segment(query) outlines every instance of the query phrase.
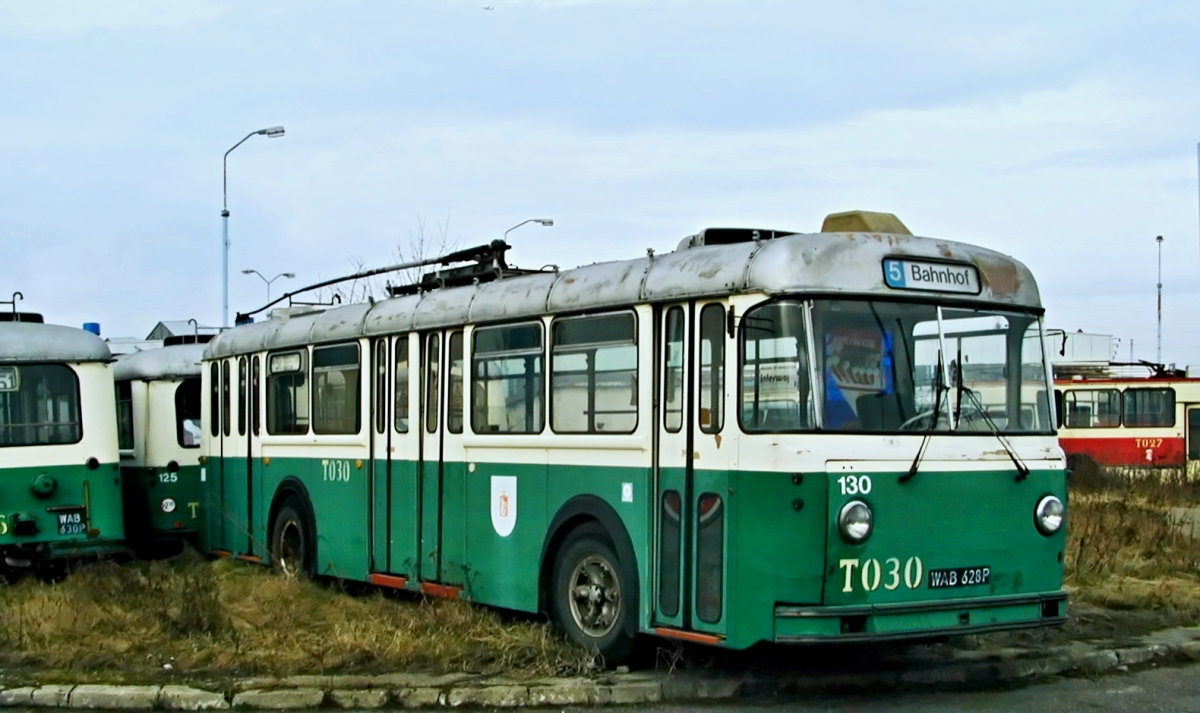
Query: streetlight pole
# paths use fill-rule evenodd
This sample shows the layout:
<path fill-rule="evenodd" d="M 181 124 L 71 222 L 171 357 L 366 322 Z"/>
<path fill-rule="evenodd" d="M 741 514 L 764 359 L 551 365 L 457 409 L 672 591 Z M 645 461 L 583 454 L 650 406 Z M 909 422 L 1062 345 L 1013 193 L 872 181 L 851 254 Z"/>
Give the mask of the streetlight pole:
<path fill-rule="evenodd" d="M 227 158 L 232 151 L 253 136 L 258 135 L 264 135 L 270 138 L 282 137 L 285 131 L 283 126 L 275 126 L 251 132 L 225 152 L 223 159 L 223 208 L 221 212 L 222 224 L 223 263 L 222 268 L 223 294 L 222 327 L 227 329 L 229 325 L 228 316 L 228 260 L 230 244 L 228 229 L 228 219 L 230 214 L 227 207 Z"/>
<path fill-rule="evenodd" d="M 504 235 L 504 239 L 506 243 L 508 233 L 528 223 L 535 222 L 539 223 L 544 226 L 549 227 L 554 224 L 552 219 L 528 219 L 520 223 L 505 231 Z"/>
<path fill-rule="evenodd" d="M 1156 364 L 1163 365 L 1162 350 L 1162 271 L 1161 251 L 1163 240 L 1161 235 L 1156 237 L 1156 241 L 1158 248 L 1158 271 L 1157 294 L 1157 355 Z"/>
<path fill-rule="evenodd" d="M 290 279 L 295 277 L 295 274 L 290 272 L 280 273 L 268 280 L 267 278 L 258 271 L 253 269 L 244 269 L 241 274 L 255 274 L 266 284 L 267 298 L 267 302 L 270 303 L 270 287 L 273 282 L 281 277 Z"/>

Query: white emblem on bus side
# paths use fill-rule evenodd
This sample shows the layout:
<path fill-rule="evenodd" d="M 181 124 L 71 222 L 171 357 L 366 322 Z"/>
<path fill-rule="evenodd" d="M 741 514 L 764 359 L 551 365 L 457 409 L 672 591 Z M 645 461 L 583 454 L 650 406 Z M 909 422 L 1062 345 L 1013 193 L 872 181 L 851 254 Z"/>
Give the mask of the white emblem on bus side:
<path fill-rule="evenodd" d="M 494 530 L 502 537 L 507 537 L 514 530 L 517 518 L 517 478 L 513 476 L 492 476 L 490 481 L 491 485 L 491 519 Z"/>

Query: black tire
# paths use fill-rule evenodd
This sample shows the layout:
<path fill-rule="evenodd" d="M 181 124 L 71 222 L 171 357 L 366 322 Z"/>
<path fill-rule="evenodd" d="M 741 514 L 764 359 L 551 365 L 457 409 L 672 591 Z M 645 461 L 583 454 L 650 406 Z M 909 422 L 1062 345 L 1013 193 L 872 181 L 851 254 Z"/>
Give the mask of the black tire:
<path fill-rule="evenodd" d="M 303 501 L 294 494 L 285 498 L 277 511 L 271 527 L 271 548 L 270 552 L 272 566 L 287 576 L 310 577 L 313 571 L 313 561 L 315 553 L 312 528 Z"/>
<path fill-rule="evenodd" d="M 631 590 L 633 576 L 617 556 L 608 533 L 597 523 L 589 523 L 573 530 L 559 548 L 551 579 L 550 604 L 553 617 L 570 639 L 599 655 L 607 666 L 621 665 L 629 661 L 635 652 L 636 608 L 636 593 Z"/>

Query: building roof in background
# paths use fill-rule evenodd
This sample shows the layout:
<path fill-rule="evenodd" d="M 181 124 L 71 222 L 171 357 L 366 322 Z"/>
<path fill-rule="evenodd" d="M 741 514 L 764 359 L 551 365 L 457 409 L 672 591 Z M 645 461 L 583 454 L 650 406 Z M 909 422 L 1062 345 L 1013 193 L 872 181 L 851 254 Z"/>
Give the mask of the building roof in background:
<path fill-rule="evenodd" d="M 209 334 L 214 335 L 220 332 L 220 328 L 194 324 L 189 320 L 171 320 L 159 322 L 145 339 L 150 340 L 162 340 L 168 337 L 198 334 Z"/>

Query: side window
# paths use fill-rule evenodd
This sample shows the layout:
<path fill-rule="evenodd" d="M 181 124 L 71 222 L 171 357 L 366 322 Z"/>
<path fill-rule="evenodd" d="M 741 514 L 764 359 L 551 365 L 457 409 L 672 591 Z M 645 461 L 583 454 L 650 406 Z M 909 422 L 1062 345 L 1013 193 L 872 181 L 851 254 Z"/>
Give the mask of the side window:
<path fill-rule="evenodd" d="M 632 433 L 638 424 L 638 373 L 636 319 L 632 312 L 555 320 L 552 327 L 551 422 L 553 430 L 560 433 Z"/>
<path fill-rule="evenodd" d="M 251 377 L 251 399 L 252 429 L 255 436 L 259 435 L 261 427 L 261 364 L 260 357 L 256 355 L 252 358 Z"/>
<path fill-rule="evenodd" d="M 1123 419 L 1125 427 L 1170 427 L 1175 425 L 1175 390 L 1170 388 L 1129 388 L 1124 393 L 1124 408 Z"/>
<path fill-rule="evenodd" d="M 463 427 L 463 360 L 464 356 L 463 332 L 458 331 L 450 334 L 448 349 L 449 364 L 447 422 L 447 430 L 451 433 L 462 433 Z"/>
<path fill-rule="evenodd" d="M 387 349 L 388 345 L 386 339 L 380 339 L 375 345 L 375 359 L 374 400 L 373 409 L 375 416 L 375 426 L 376 432 L 381 434 L 385 432 L 387 424 Z"/>
<path fill-rule="evenodd" d="M 700 352 L 699 407 L 698 420 L 700 428 L 705 433 L 718 433 L 723 429 L 724 414 L 723 409 L 726 325 L 724 307 L 719 304 L 708 304 L 701 310 L 700 323 Z"/>
<path fill-rule="evenodd" d="M 219 366 L 217 362 L 213 362 L 210 367 L 209 393 L 210 407 L 210 434 L 214 437 L 220 436 L 220 416 L 221 412 L 220 403 L 220 387 Z"/>
<path fill-rule="evenodd" d="M 741 425 L 745 432 L 777 432 L 809 429 L 813 427 L 806 338 L 802 304 L 798 302 L 771 302 L 753 308 L 741 319 L 739 396 Z"/>
<path fill-rule="evenodd" d="M 312 375 L 314 387 L 313 408 L 313 433 L 327 435 L 346 435 L 360 433 L 361 423 L 360 354 L 358 344 L 340 345 L 314 348 L 312 354 Z"/>
<path fill-rule="evenodd" d="M 132 401 L 132 384 L 130 380 L 116 381 L 116 393 L 119 450 L 132 450 L 135 446 Z"/>
<path fill-rule="evenodd" d="M 83 435 L 80 408 L 79 380 L 74 370 L 63 364 L 0 365 L 0 447 L 43 445 L 62 445 L 80 442 Z"/>
<path fill-rule="evenodd" d="M 436 433 L 439 424 L 440 380 L 440 346 L 441 334 L 429 334 L 427 338 L 426 363 L 427 371 L 425 397 L 426 405 L 425 418 L 426 430 L 430 433 Z"/>
<path fill-rule="evenodd" d="M 222 417 L 221 421 L 223 434 L 227 437 L 231 435 L 232 422 L 231 405 L 230 360 L 221 361 L 221 391 Z"/>
<path fill-rule="evenodd" d="M 309 395 L 307 379 L 307 351 L 293 351 L 268 355 L 267 398 L 267 432 L 273 435 L 307 435 L 309 428 Z"/>
<path fill-rule="evenodd" d="M 1105 389 L 1101 390 L 1069 390 L 1062 395 L 1064 428 L 1107 428 L 1120 426 L 1121 420 L 1121 393 L 1115 389 Z"/>
<path fill-rule="evenodd" d="M 246 420 L 248 385 L 248 380 L 247 369 L 248 365 L 246 357 L 240 357 L 238 361 L 238 396 L 237 425 L 238 435 L 246 435 Z"/>
<path fill-rule="evenodd" d="M 543 332 L 541 323 L 526 324 L 477 329 L 473 333 L 472 402 L 472 428 L 475 433 L 540 433 L 543 429 Z"/>
<path fill-rule="evenodd" d="M 402 335 L 395 340 L 395 428 L 398 433 L 407 433 L 409 429 L 409 335 Z"/>
<path fill-rule="evenodd" d="M 677 306 L 667 309 L 665 321 L 665 341 L 663 373 L 664 389 L 663 399 L 664 427 L 669 432 L 677 432 L 682 428 L 684 403 L 684 370 L 685 352 L 684 329 L 684 310 Z"/>
<path fill-rule="evenodd" d="M 177 441 L 180 446 L 186 448 L 198 448 L 201 444 L 202 433 L 201 422 L 201 380 L 197 377 L 183 380 L 176 389 L 174 400 L 177 431 Z"/>

